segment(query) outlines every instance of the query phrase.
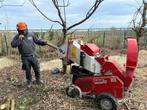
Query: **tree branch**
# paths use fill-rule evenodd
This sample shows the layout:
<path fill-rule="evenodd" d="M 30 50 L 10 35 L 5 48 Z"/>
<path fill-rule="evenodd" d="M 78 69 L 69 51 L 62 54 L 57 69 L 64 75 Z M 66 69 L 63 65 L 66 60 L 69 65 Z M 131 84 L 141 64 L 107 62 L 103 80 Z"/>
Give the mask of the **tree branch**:
<path fill-rule="evenodd" d="M 46 16 L 37 6 L 34 1 L 35 0 L 29 0 L 32 5 L 38 10 L 40 14 L 46 18 L 48 20 L 52 22 L 60 24 L 62 27 L 62 23 L 56 20 L 53 20 Z"/>
<path fill-rule="evenodd" d="M 65 24 L 65 23 L 61 14 L 61 12 L 58 6 L 58 1 L 56 0 L 52 0 L 53 3 L 56 9 L 57 9 L 58 15 L 62 23 L 61 23 L 63 27 Z"/>
<path fill-rule="evenodd" d="M 96 9 L 97 9 L 98 5 L 98 2 L 94 2 L 96 3 L 91 7 L 89 11 L 87 12 L 86 17 L 88 17 L 92 12 L 93 11 Z"/>
<path fill-rule="evenodd" d="M 142 23 L 141 27 L 144 27 L 146 24 L 146 4 L 144 3 L 143 11 L 142 16 Z"/>
<path fill-rule="evenodd" d="M 92 5 L 92 9 L 91 7 L 87 13 L 86 12 L 86 17 L 80 21 L 68 27 L 67 30 L 69 30 L 74 27 L 80 24 L 81 24 L 91 17 L 91 16 L 96 10 L 100 4 L 103 0 L 95 0 L 95 2 L 93 6 Z"/>
<path fill-rule="evenodd" d="M 67 4 L 62 5 L 58 5 L 58 7 L 64 7 L 64 8 L 69 6 L 70 5 L 69 0 L 67 2 Z"/>

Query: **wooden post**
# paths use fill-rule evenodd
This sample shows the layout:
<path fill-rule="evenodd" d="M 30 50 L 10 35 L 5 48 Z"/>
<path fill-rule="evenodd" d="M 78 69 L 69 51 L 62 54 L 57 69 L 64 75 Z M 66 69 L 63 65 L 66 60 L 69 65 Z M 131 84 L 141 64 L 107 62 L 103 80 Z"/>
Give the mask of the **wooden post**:
<path fill-rule="evenodd" d="M 5 52 L 5 49 L 3 37 L 4 34 L 2 34 L 1 39 L 1 50 L 3 56 Z"/>
<path fill-rule="evenodd" d="M 88 28 L 88 39 L 90 36 L 90 30 Z"/>
<path fill-rule="evenodd" d="M 124 29 L 124 39 L 123 46 L 125 49 L 126 45 L 125 46 L 126 39 L 126 33 Z"/>
<path fill-rule="evenodd" d="M 41 50 L 41 46 L 39 44 L 37 47 L 37 52 L 40 56 Z M 39 36 L 40 33 L 39 32 L 35 32 L 35 36 L 38 38 L 40 38 L 40 34 Z"/>
<path fill-rule="evenodd" d="M 45 48 L 42 48 L 40 47 L 40 53 L 41 53 L 41 57 L 44 58 L 45 55 Z M 43 39 L 44 40 L 45 39 L 45 32 L 42 31 L 42 29 L 41 29 L 41 32 L 40 35 L 41 35 L 41 39 Z M 42 49 L 42 50 L 41 49 Z M 42 51 L 42 52 L 41 52 Z"/>
<path fill-rule="evenodd" d="M 103 48 L 105 45 L 105 40 L 106 34 L 105 36 L 105 32 L 104 30 L 103 37 Z"/>
<path fill-rule="evenodd" d="M 4 35 L 5 42 L 6 48 L 6 55 L 8 55 L 8 47 L 9 49 L 8 45 L 7 38 L 5 34 Z"/>

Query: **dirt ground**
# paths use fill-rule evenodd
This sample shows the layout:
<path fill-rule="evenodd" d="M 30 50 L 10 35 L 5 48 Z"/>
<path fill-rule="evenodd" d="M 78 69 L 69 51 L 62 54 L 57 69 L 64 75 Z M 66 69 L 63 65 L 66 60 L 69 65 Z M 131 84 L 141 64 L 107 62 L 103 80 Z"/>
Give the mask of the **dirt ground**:
<path fill-rule="evenodd" d="M 16 61 L 12 59 L 10 59 L 6 57 L 1 57 L 0 60 L 0 70 L 6 67 L 8 67 L 12 66 L 16 64 Z"/>
<path fill-rule="evenodd" d="M 71 76 L 69 73 L 64 75 L 58 74 L 53 74 L 52 75 L 51 70 L 56 67 L 61 68 L 61 60 L 57 59 L 56 59 L 49 61 L 40 61 L 41 73 L 42 78 L 44 81 L 45 85 L 43 86 L 39 86 L 35 85 L 31 88 L 30 89 L 26 88 L 25 80 L 25 75 L 23 71 L 21 69 L 21 64 L 20 62 L 14 63 L 13 59 L 6 58 L 1 58 L 0 57 L 0 62 L 3 59 L 0 66 L 0 103 L 3 103 L 4 98 L 5 98 L 9 95 L 13 96 L 15 100 L 16 110 L 97 110 L 97 106 L 93 99 L 89 99 L 71 98 L 67 96 L 65 92 L 65 88 L 71 83 Z M 147 62 L 146 60 L 147 56 L 147 52 L 146 50 L 142 50 L 139 52 L 138 67 L 135 72 L 136 76 L 136 77 L 132 85 L 131 91 L 131 95 L 130 97 L 125 99 L 125 104 L 123 101 L 119 103 L 119 107 L 118 110 L 147 110 L 147 72 L 146 74 L 147 68 Z M 119 55 L 115 56 L 112 56 L 111 59 L 115 59 L 117 61 L 123 66 L 125 63 L 125 55 Z M 3 60 L 5 59 L 9 62 L 10 61 L 11 63 L 7 63 L 7 66 L 2 66 L 5 61 Z M 12 61 L 14 65 L 11 65 Z"/>

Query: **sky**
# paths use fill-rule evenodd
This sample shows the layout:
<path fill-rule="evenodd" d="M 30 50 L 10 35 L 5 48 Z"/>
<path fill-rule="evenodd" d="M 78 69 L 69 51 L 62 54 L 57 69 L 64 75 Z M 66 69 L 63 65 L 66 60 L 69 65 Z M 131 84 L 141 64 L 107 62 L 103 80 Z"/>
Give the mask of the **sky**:
<path fill-rule="evenodd" d="M 96 11 L 87 21 L 80 25 L 74 28 L 79 29 L 100 28 L 110 28 L 114 27 L 119 28 L 127 28 L 135 12 L 138 5 L 136 1 L 137 0 L 104 0 L 100 5 Z M 49 29 L 53 24 L 53 28 L 57 28 L 60 29 L 61 27 L 59 24 L 53 23 L 49 21 L 40 14 L 32 5 L 29 1 L 30 0 L 0 0 L 0 1 L 4 1 L 0 5 L 0 29 L 4 29 L 6 28 L 10 30 L 14 30 L 16 29 L 16 25 L 19 21 L 23 21 L 27 23 L 29 29 Z M 95 0 L 69 0 L 70 5 L 66 8 L 67 22 L 67 26 L 70 26 L 75 23 L 79 21 L 84 17 L 86 12 L 90 9 Z M 34 0 L 39 9 L 43 12 L 50 18 L 54 20 L 59 20 L 59 17 L 57 16 L 57 12 L 52 3 L 51 0 Z M 5 4 L 8 5 L 17 5 L 15 6 L 4 6 Z M 62 6 L 62 0 L 59 0 L 59 2 Z M 138 0 L 140 1 L 139 4 L 142 0 Z M 24 6 L 19 6 L 19 5 L 23 5 Z"/>

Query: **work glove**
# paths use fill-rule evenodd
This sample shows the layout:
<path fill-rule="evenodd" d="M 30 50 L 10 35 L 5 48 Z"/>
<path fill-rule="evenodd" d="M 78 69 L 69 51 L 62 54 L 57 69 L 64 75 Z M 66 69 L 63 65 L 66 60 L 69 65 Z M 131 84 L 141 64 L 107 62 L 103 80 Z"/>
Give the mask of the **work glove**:
<path fill-rule="evenodd" d="M 25 36 L 21 34 L 19 36 L 20 41 L 21 40 L 23 40 Z"/>

